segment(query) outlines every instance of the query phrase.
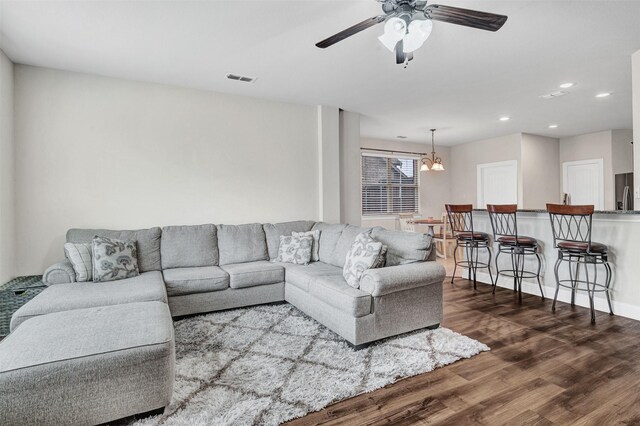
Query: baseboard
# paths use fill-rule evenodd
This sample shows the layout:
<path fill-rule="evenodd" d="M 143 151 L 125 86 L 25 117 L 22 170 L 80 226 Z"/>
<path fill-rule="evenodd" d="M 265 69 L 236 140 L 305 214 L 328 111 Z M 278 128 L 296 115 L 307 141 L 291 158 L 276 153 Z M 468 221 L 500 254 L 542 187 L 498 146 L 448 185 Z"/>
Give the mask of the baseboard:
<path fill-rule="evenodd" d="M 636 320 L 640 320 L 640 306 L 633 305 L 615 300 L 612 300 L 614 314 L 620 316 Z M 609 309 L 606 299 L 603 293 L 598 293 L 594 301 L 594 306 L 597 311 L 608 313 Z M 522 286 L 522 292 L 528 294 L 536 296 L 540 296 L 540 291 L 537 283 L 523 281 Z M 575 304 L 582 307 L 589 308 L 589 299 L 585 292 L 576 292 Z M 513 279 L 505 276 L 500 276 L 496 286 L 513 290 Z M 567 289 L 561 287 L 558 294 L 558 301 L 567 303 L 571 303 L 571 292 Z M 486 284 L 491 284 L 490 276 L 487 272 L 477 271 L 477 281 Z M 552 300 L 556 290 L 555 286 L 553 287 L 545 286 L 543 281 L 543 288 L 545 297 Z M 467 270 L 463 269 L 462 277 L 467 277 Z"/>

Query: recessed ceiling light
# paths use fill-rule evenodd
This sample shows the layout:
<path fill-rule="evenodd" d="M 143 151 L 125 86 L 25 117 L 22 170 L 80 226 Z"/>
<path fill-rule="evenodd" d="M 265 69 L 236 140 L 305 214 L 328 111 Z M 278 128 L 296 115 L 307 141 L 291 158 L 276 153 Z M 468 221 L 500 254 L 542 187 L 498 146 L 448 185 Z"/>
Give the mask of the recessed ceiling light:
<path fill-rule="evenodd" d="M 396 137 L 399 139 L 407 139 L 407 136 L 400 135 Z"/>
<path fill-rule="evenodd" d="M 547 127 L 549 127 L 549 129 L 554 129 L 558 128 L 558 125 L 556 124 L 551 124 Z"/>
<path fill-rule="evenodd" d="M 560 86 L 559 87 L 563 89 L 567 89 L 572 87 L 576 84 L 575 83 L 569 82 L 567 83 L 560 84 Z"/>
<path fill-rule="evenodd" d="M 499 120 L 505 122 L 510 120 L 510 117 L 508 116 L 503 116 L 499 118 Z"/>
<path fill-rule="evenodd" d="M 607 92 L 602 92 L 604 93 L 600 93 L 595 96 L 597 98 L 604 98 L 609 96 L 613 93 Z"/>

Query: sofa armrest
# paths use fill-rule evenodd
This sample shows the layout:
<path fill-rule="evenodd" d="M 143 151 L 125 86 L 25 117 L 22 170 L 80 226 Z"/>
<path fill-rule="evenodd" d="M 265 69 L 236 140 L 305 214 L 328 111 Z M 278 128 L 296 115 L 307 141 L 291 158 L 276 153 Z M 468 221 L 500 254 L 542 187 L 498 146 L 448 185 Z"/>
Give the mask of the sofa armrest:
<path fill-rule="evenodd" d="M 446 276 L 445 268 L 437 262 L 429 261 L 375 269 L 370 269 L 364 272 L 360 282 L 360 289 L 371 294 L 375 297 L 423 286 L 433 284 L 441 284 Z"/>
<path fill-rule="evenodd" d="M 64 260 L 51 266 L 44 272 L 42 280 L 44 284 L 48 286 L 58 284 L 71 283 L 76 281 L 76 277 L 75 272 L 72 265 L 68 260 Z"/>

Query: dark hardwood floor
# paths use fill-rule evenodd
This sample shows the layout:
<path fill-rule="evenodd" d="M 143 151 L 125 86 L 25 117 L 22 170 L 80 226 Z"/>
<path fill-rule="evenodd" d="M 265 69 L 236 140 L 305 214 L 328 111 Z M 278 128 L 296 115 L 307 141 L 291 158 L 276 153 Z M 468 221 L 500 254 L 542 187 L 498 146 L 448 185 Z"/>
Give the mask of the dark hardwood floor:
<path fill-rule="evenodd" d="M 551 300 L 541 301 L 540 297 L 523 294 L 523 304 L 519 305 L 514 291 L 499 288 L 494 296 L 489 285 L 479 284 L 476 292 L 469 281 L 458 279 L 453 286 L 446 280 L 444 284 L 444 326 L 490 345 L 490 351 L 422 375 L 402 380 L 379 390 L 343 401 L 289 423 L 289 425 L 342 424 L 373 425 L 445 424 L 454 425 L 476 424 L 491 425 L 503 424 L 524 425 L 576 424 L 581 425 L 640 424 L 640 322 L 598 312 L 596 325 L 590 325 L 589 309 L 559 303 L 555 314 L 551 312 Z"/>

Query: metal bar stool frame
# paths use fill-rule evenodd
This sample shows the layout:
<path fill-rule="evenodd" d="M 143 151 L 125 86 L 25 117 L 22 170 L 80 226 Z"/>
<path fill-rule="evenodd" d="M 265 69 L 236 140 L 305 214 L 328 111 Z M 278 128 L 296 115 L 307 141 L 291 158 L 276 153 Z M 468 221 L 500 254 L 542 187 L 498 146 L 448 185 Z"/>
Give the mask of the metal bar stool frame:
<path fill-rule="evenodd" d="M 456 271 L 458 266 L 466 267 L 468 271 L 468 279 L 473 281 L 474 289 L 477 289 L 477 269 L 486 268 L 489 272 L 491 281 L 493 284 L 493 278 L 490 266 L 492 258 L 492 254 L 490 246 L 490 242 L 487 234 L 475 232 L 473 225 L 473 205 L 451 205 L 447 204 L 445 206 L 452 231 L 456 239 L 456 246 L 454 252 L 454 269 L 451 280 L 451 284 L 453 284 Z M 486 249 L 489 256 L 488 262 L 478 262 L 478 256 L 480 249 Z M 465 259 L 459 261 L 457 258 L 458 248 L 463 247 L 465 251 Z M 477 234 L 486 235 L 486 239 L 478 238 L 473 237 Z M 471 235 L 471 238 L 463 238 L 467 234 Z"/>
<path fill-rule="evenodd" d="M 561 286 L 571 290 L 571 307 L 575 306 L 575 295 L 577 291 L 587 291 L 589 298 L 591 318 L 591 324 L 595 323 L 594 295 L 598 292 L 605 292 L 608 304 L 610 315 L 614 315 L 610 295 L 610 287 L 612 275 L 611 267 L 608 261 L 608 247 L 603 244 L 592 242 L 592 219 L 594 211 L 594 206 L 572 206 L 547 204 L 547 211 L 549 212 L 554 240 L 554 247 L 558 249 L 558 258 L 555 263 L 554 272 L 557 285 L 552 307 L 554 313 L 559 290 Z M 562 262 L 568 262 L 570 279 L 559 280 L 559 269 Z M 597 269 L 598 265 L 603 265 L 605 272 L 605 283 L 597 283 L 598 275 Z M 578 278 L 581 264 L 584 268 L 585 279 Z M 589 265 L 593 265 L 593 279 L 590 279 L 589 270 Z M 571 267 L 575 266 L 575 270 Z"/>
<path fill-rule="evenodd" d="M 494 237 L 494 241 L 498 242 L 498 251 L 495 258 L 496 272 L 496 278 L 493 284 L 493 293 L 495 293 L 499 276 L 503 275 L 514 279 L 514 289 L 518 294 L 519 303 L 522 303 L 522 282 L 524 278 L 536 278 L 541 293 L 542 301 L 545 299 L 542 285 L 540 277 L 542 262 L 538 249 L 538 243 L 536 239 L 528 237 L 522 237 L 518 235 L 517 216 L 517 205 L 487 205 L 487 209 L 492 227 Z M 498 260 L 501 253 L 508 253 L 511 258 L 512 269 L 506 269 L 500 270 Z M 525 256 L 535 256 L 538 264 L 537 272 L 529 271 L 524 270 Z"/>

